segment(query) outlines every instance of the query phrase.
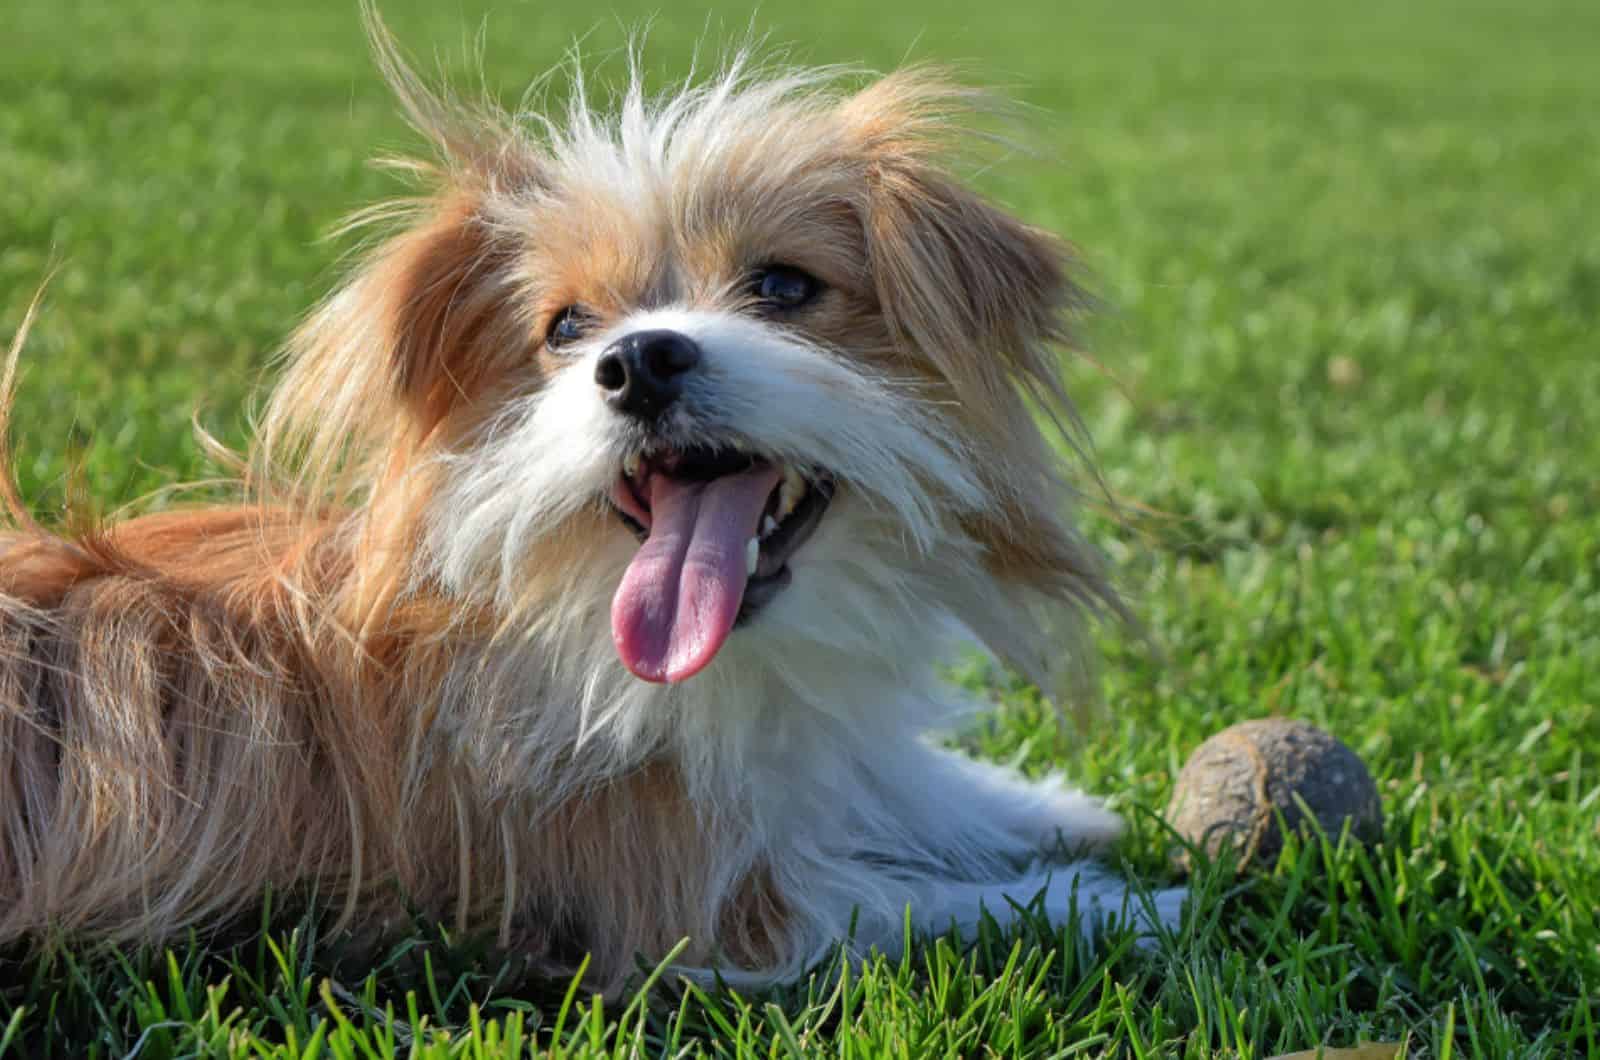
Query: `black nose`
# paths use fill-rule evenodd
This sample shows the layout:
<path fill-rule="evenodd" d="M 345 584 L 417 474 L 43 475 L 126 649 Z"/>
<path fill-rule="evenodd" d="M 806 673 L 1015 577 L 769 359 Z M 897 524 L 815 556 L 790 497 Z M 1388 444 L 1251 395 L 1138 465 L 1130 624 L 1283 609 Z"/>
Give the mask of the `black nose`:
<path fill-rule="evenodd" d="M 660 416 L 681 394 L 684 375 L 699 363 L 701 355 L 698 345 L 685 335 L 672 330 L 659 329 L 633 332 L 612 344 L 596 362 L 595 379 L 608 403 L 620 412 L 645 420 L 652 420 Z"/>

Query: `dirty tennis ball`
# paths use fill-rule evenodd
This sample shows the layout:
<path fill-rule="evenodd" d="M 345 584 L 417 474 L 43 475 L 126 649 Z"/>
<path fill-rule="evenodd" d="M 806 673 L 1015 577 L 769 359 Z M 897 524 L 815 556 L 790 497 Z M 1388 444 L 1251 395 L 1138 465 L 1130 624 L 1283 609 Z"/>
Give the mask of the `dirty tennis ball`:
<path fill-rule="evenodd" d="M 1284 846 L 1278 815 L 1289 829 L 1310 835 L 1307 809 L 1330 839 L 1338 839 L 1348 819 L 1353 838 L 1374 841 L 1381 833 L 1382 815 L 1378 789 L 1361 758 L 1333 736 L 1305 722 L 1269 717 L 1237 724 L 1208 739 L 1192 754 L 1178 776 L 1167 817 L 1174 830 L 1188 843 L 1214 858 L 1231 847 L 1236 853 L 1236 865 L 1271 867 Z M 1189 869 L 1192 852 L 1184 847 L 1173 859 L 1181 869 Z"/>

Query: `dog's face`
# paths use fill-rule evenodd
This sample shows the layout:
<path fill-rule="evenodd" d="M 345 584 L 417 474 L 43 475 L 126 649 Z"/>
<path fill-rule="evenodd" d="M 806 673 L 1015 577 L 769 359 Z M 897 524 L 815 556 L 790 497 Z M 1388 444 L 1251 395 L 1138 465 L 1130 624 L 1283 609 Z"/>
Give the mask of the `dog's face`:
<path fill-rule="evenodd" d="M 401 93 L 447 156 L 442 186 L 414 226 L 388 241 L 304 329 L 281 414 L 315 439 L 377 418 L 374 496 L 404 480 L 423 481 L 418 577 L 531 622 L 588 628 L 606 607 L 616 658 L 639 679 L 682 682 L 747 635 L 778 655 L 809 643 L 856 651 L 943 614 L 1015 657 L 1018 624 L 995 613 L 1036 599 L 1091 600 L 1104 590 L 1061 512 L 1064 498 L 1024 393 L 1046 407 L 1061 397 L 1052 343 L 1073 296 L 1059 242 L 990 206 L 937 168 L 938 144 L 951 135 L 960 94 L 920 74 L 897 75 L 845 94 L 818 77 L 748 78 L 739 73 L 654 104 L 633 91 L 610 119 L 575 105 L 563 124 L 456 118 L 405 81 Z"/>

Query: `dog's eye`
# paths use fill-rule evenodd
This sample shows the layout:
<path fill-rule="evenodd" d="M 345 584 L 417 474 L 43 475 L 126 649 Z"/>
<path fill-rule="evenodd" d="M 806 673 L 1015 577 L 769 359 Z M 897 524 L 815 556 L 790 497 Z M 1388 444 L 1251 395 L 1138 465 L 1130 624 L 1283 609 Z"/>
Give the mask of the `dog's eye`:
<path fill-rule="evenodd" d="M 751 278 L 751 293 L 764 307 L 781 310 L 793 309 L 812 301 L 821 290 L 821 284 L 816 278 L 796 267 L 781 265 L 774 265 L 757 270 Z"/>
<path fill-rule="evenodd" d="M 559 311 L 553 319 L 547 332 L 545 341 L 548 348 L 553 350 L 582 337 L 590 322 L 589 314 L 581 306 L 570 306 Z"/>

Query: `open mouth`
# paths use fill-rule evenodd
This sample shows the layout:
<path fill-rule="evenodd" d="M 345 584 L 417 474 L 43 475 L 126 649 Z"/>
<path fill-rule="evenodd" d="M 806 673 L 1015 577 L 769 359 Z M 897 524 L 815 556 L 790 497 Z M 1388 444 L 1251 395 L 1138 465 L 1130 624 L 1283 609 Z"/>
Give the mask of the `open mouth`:
<path fill-rule="evenodd" d="M 824 473 L 785 466 L 733 449 L 699 448 L 658 452 L 626 461 L 611 489 L 610 500 L 619 517 L 642 541 L 612 601 L 612 632 L 620 658 L 634 674 L 646 680 L 672 682 L 688 679 L 710 662 L 734 627 L 752 617 L 791 582 L 790 560 L 815 531 L 834 493 L 833 479 Z"/>

